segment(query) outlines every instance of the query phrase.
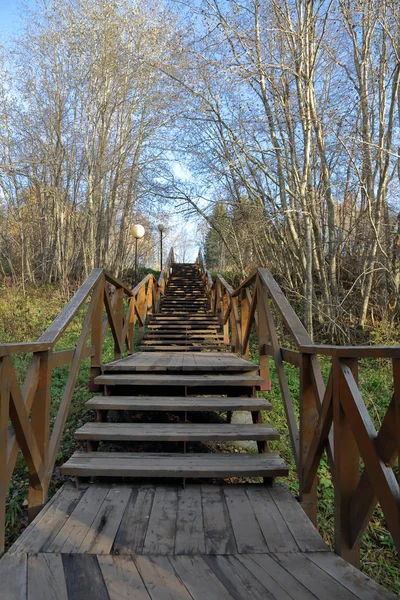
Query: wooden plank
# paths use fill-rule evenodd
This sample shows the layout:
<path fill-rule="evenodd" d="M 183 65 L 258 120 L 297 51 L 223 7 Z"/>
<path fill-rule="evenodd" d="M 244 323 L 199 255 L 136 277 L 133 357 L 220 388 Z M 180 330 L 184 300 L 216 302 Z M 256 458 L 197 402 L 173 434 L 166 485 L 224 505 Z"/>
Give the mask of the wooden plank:
<path fill-rule="evenodd" d="M 260 385 L 264 380 L 259 376 L 225 375 L 215 375 L 211 374 L 195 375 L 154 375 L 150 377 L 146 374 L 137 374 L 133 375 L 121 374 L 115 375 L 101 375 L 94 380 L 96 384 L 112 386 L 125 385 L 133 385 L 154 386 L 158 385 L 165 386 L 187 386 L 191 387 L 198 386 L 246 386 L 251 387 Z"/>
<path fill-rule="evenodd" d="M 98 600 L 110 600 L 96 556 L 92 555 L 78 554 L 63 554 L 62 557 L 68 594 L 68 600 L 81 600 L 84 598 L 92 598 Z"/>
<path fill-rule="evenodd" d="M 259 581 L 269 593 L 271 598 L 275 600 L 293 600 L 294 596 L 298 600 L 305 597 L 302 593 L 298 594 L 296 589 L 296 595 L 292 596 L 274 579 L 270 573 L 263 569 L 253 560 L 253 556 L 261 556 L 259 555 L 241 555 L 234 558 L 249 572 L 253 578 L 252 581 Z M 314 596 L 310 594 L 305 598 L 315 600 Z M 299 587 L 296 581 L 296 588 Z M 307 594 L 307 590 L 303 591 Z M 262 557 L 267 555 L 261 555 Z"/>
<path fill-rule="evenodd" d="M 301 355 L 300 380 L 300 409 L 299 418 L 300 440 L 300 463 L 303 467 L 303 470 L 300 466 L 300 496 L 303 508 L 315 527 L 317 527 L 317 510 L 318 505 L 317 484 L 317 470 L 315 468 L 314 477 L 310 478 L 309 485 L 307 490 L 302 486 L 303 479 L 304 465 L 307 460 L 310 447 L 312 444 L 315 431 L 319 416 L 319 402 L 313 382 L 312 372 L 311 357 L 306 355 Z M 327 433 L 328 436 L 331 425 L 331 422 L 329 422 Z"/>
<path fill-rule="evenodd" d="M 341 365 L 338 359 L 332 358 L 333 382 L 333 413 L 334 447 L 334 540 L 335 552 L 343 557 L 355 566 L 359 567 L 360 555 L 360 547 L 352 547 L 352 526 L 350 508 L 352 498 L 356 490 L 360 477 L 360 459 L 358 446 L 349 421 L 344 411 L 344 405 L 351 400 L 351 393 L 343 376 Z M 347 366 L 357 375 L 358 368 L 357 359 L 346 359 Z"/>
<path fill-rule="evenodd" d="M 331 356 L 338 358 L 400 358 L 400 346 L 344 346 L 324 345 L 310 344 L 304 344 L 300 345 L 299 350 L 304 353 Z"/>
<path fill-rule="evenodd" d="M 84 492 L 75 488 L 68 486 L 63 486 L 43 509 L 32 523 L 28 527 L 8 552 L 13 553 L 34 553 L 45 552 L 64 524 L 79 502 Z"/>
<path fill-rule="evenodd" d="M 143 553 L 161 555 L 173 553 L 175 544 L 178 499 L 176 487 L 156 487 L 155 494 L 143 548 Z"/>
<path fill-rule="evenodd" d="M 333 418 L 333 410 L 332 393 L 333 389 L 332 378 L 332 370 L 331 370 L 325 393 L 313 436 L 306 455 L 303 461 L 302 488 L 305 492 L 308 492 L 315 478 L 322 454 L 328 440 L 328 436 L 331 429 Z"/>
<path fill-rule="evenodd" d="M 276 596 L 256 578 L 252 575 L 236 556 L 210 556 L 203 558 L 207 564 L 217 576 L 226 589 L 235 600 L 248 600 L 249 596 L 254 600 L 278 600 Z M 286 595 L 285 600 L 290 598 Z"/>
<path fill-rule="evenodd" d="M 194 600 L 182 582 L 176 574 L 172 566 L 167 557 L 161 556 L 152 556 L 136 555 L 134 558 L 136 565 L 148 592 L 152 600 Z"/>
<path fill-rule="evenodd" d="M 263 324 L 266 329 L 264 332 L 265 339 L 269 335 L 273 352 L 273 356 L 280 387 L 282 400 L 284 407 L 290 435 L 291 443 L 298 474 L 300 470 L 300 459 L 299 434 L 296 417 L 285 370 L 280 350 L 280 346 L 274 322 L 265 288 L 264 289 L 260 279 L 257 292 L 258 296 L 259 330 Z M 262 347 L 259 352 L 263 352 Z"/>
<path fill-rule="evenodd" d="M 90 486 L 85 493 L 61 529 L 53 540 L 47 545 L 46 552 L 77 552 L 88 532 L 108 492 L 108 487 Z"/>
<path fill-rule="evenodd" d="M 270 272 L 265 268 L 258 268 L 258 275 L 261 283 L 268 291 L 291 333 L 293 336 L 298 346 L 307 345 L 311 345 L 312 341 L 307 331 L 294 311 L 277 283 Z"/>
<path fill-rule="evenodd" d="M 266 541 L 257 520 L 252 506 L 246 494 L 245 487 L 227 486 L 224 489 L 224 493 L 239 553 L 268 552 L 268 547 Z"/>
<path fill-rule="evenodd" d="M 191 396 L 187 397 L 167 396 L 97 396 L 86 402 L 86 407 L 91 409 L 104 410 L 161 411 L 187 411 L 191 412 L 204 411 L 243 411 L 247 410 L 252 411 L 268 411 L 272 410 L 272 404 L 263 398 L 252 397 L 248 398 L 244 397 L 197 397 Z"/>
<path fill-rule="evenodd" d="M 292 553 L 290 554 L 278 553 L 273 555 L 273 558 L 306 588 L 318 598 L 322 598 L 326 600 L 354 600 L 354 595 L 344 587 L 341 583 L 319 568 L 313 562 L 308 560 L 302 553 Z"/>
<path fill-rule="evenodd" d="M 4 552 L 5 546 L 6 500 L 8 495 L 9 481 L 7 465 L 8 438 L 9 428 L 10 389 L 7 373 L 7 364 L 4 360 L 0 360 L 0 458 L 1 456 L 0 465 L 0 555 Z"/>
<path fill-rule="evenodd" d="M 225 424 L 160 423 L 96 423 L 88 422 L 77 430 L 74 435 L 76 439 L 84 440 L 133 441 L 213 441 L 248 440 L 279 440 L 280 434 L 269 424 Z"/>
<path fill-rule="evenodd" d="M 120 524 L 114 543 L 113 553 L 120 555 L 136 553 L 142 552 L 152 507 L 155 491 L 153 486 L 141 486 L 133 488 L 132 493 Z"/>
<path fill-rule="evenodd" d="M 353 495 L 350 506 L 352 529 L 352 541 L 353 545 L 358 545 L 369 522 L 374 511 L 377 501 L 375 491 L 365 468 L 358 485 Z M 379 452 L 380 456 L 388 466 L 393 465 L 397 457 L 397 452 L 398 442 L 400 438 L 397 433 L 396 424 L 396 399 L 394 394 L 386 413 L 377 437 L 375 441 L 375 445 Z"/>
<path fill-rule="evenodd" d="M 0 559 L 0 600 L 25 600 L 27 592 L 27 554 L 11 555 L 7 553 Z"/>
<path fill-rule="evenodd" d="M 361 600 L 395 600 L 397 596 L 380 585 L 363 573 L 335 554 L 326 552 L 305 553 L 305 557 L 316 565 L 326 573 L 339 582 L 348 590 Z"/>
<path fill-rule="evenodd" d="M 57 341 L 88 297 L 91 292 L 103 276 L 103 269 L 96 268 L 92 270 L 89 276 L 76 292 L 72 298 L 61 312 L 40 337 L 37 342 L 48 342 L 53 344 Z"/>
<path fill-rule="evenodd" d="M 52 369 L 60 367 L 65 365 L 71 363 L 75 354 L 75 349 L 71 349 L 69 350 L 64 350 L 53 352 L 51 354 L 51 367 Z M 94 344 L 89 346 L 85 346 L 81 354 L 82 358 L 90 358 L 94 355 L 95 349 Z"/>
<path fill-rule="evenodd" d="M 25 402 L 18 382 L 16 373 L 10 357 L 4 357 L 2 363 L 2 370 L 5 369 L 7 379 L 10 393 L 9 415 L 15 434 L 17 440 L 28 466 L 32 482 L 35 483 L 38 488 L 42 488 L 42 480 L 44 476 L 44 465 L 42 457 L 34 431 L 30 420 Z M 37 386 L 36 385 L 35 394 L 36 395 Z"/>
<path fill-rule="evenodd" d="M 20 342 L 16 343 L 0 343 L 0 358 L 17 354 L 33 353 L 46 351 L 51 349 L 52 345 L 50 342 Z"/>
<path fill-rule="evenodd" d="M 27 600 L 68 600 L 67 590 L 62 559 L 59 554 L 43 554 L 31 555 L 28 558 L 28 571 Z"/>
<path fill-rule="evenodd" d="M 286 487 L 281 484 L 275 484 L 270 490 L 270 494 L 276 504 L 297 544 L 302 552 L 313 551 L 330 551 L 328 547 L 304 512 L 300 505 Z"/>
<path fill-rule="evenodd" d="M 88 532 L 79 548 L 78 552 L 83 553 L 89 553 L 98 555 L 110 553 L 125 510 L 131 494 L 131 489 L 126 486 L 121 486 L 110 489 Z"/>
<path fill-rule="evenodd" d="M 193 600 L 203 600 L 207 597 L 207 600 L 232 600 L 232 596 L 204 560 L 199 556 L 170 556 L 169 561 L 190 593 Z"/>
<path fill-rule="evenodd" d="M 191 484 L 178 491 L 178 510 L 176 524 L 175 554 L 205 554 L 205 543 L 203 519 L 201 490 L 200 486 Z"/>
<path fill-rule="evenodd" d="M 361 455 L 370 479 L 383 511 L 388 527 L 398 551 L 400 553 L 400 488 L 392 468 L 385 463 L 376 451 L 375 441 L 378 436 L 367 409 L 362 398 L 350 365 L 346 365 L 340 360 L 340 365 L 346 387 L 341 388 L 340 402 L 348 424 L 351 428 L 351 432 L 357 445 L 357 450 Z M 344 468 L 346 454 L 342 457 Z M 355 483 L 359 483 L 357 476 Z"/>
<path fill-rule="evenodd" d="M 130 556 L 98 556 L 98 561 L 106 586 L 110 600 L 143 600 L 149 600 L 151 597 L 147 591 L 135 564 Z"/>
<path fill-rule="evenodd" d="M 225 498 L 222 487 L 213 485 L 202 485 L 201 488 L 204 530 L 206 550 L 206 554 L 232 554 L 237 552 L 237 547 Z"/>
<path fill-rule="evenodd" d="M 106 453 L 102 452 L 86 453 L 77 452 L 62 466 L 62 473 L 66 475 L 89 476 L 125 477 L 181 477 L 185 478 L 200 477 L 232 477 L 236 476 L 251 477 L 274 477 L 287 475 L 288 469 L 280 457 L 275 453 L 259 455 L 233 454 L 173 454 L 161 453 L 157 454 L 133 453 Z"/>
<path fill-rule="evenodd" d="M 274 552 L 289 552 L 298 551 L 299 548 L 291 532 L 277 506 L 271 496 L 269 489 L 264 486 L 256 486 L 250 485 L 246 487 L 246 492 L 251 504 L 261 530 L 267 543 L 269 551 Z"/>
<path fill-rule="evenodd" d="M 268 554 L 253 554 L 251 555 L 242 555 L 238 556 L 238 560 L 260 581 L 265 583 L 272 592 L 279 598 L 279 594 L 281 594 L 281 590 L 288 594 L 291 599 L 298 600 L 316 600 L 316 596 L 307 589 L 289 572 Z"/>

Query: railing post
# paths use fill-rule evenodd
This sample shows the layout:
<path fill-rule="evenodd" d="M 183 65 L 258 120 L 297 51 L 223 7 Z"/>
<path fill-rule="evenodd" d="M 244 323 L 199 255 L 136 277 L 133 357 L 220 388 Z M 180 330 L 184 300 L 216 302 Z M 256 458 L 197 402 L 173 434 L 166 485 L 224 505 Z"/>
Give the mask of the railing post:
<path fill-rule="evenodd" d="M 316 528 L 317 526 L 317 505 L 318 501 L 317 494 L 317 477 L 315 477 L 311 488 L 308 493 L 303 493 L 303 481 L 302 483 L 304 465 L 307 458 L 310 447 L 319 416 L 312 378 L 311 355 L 303 354 L 302 352 L 300 366 L 300 467 L 300 496 L 302 507 Z"/>
<path fill-rule="evenodd" d="M 228 296 L 225 290 L 223 293 L 223 302 L 222 319 L 225 320 L 228 311 L 229 305 Z M 224 343 L 228 345 L 230 341 L 229 338 L 229 320 L 226 320 L 226 321 L 223 326 Z M 232 338 L 232 345 L 233 343 L 233 336 Z M 232 331 L 232 336 L 233 334 L 233 329 Z"/>
<path fill-rule="evenodd" d="M 116 330 L 117 336 L 120 341 L 121 351 L 124 345 L 124 340 L 122 340 L 123 325 L 124 311 L 124 304 L 123 306 L 124 298 L 124 292 L 123 288 L 117 288 L 114 293 L 115 293 L 115 320 Z M 120 349 L 115 342 L 114 349 L 114 360 L 119 360 L 122 356 Z"/>
<path fill-rule="evenodd" d="M 3 553 L 5 548 L 5 528 L 6 506 L 6 501 L 8 490 L 8 466 L 7 462 L 8 446 L 8 431 L 9 409 L 9 399 L 10 393 L 9 384 L 5 372 L 4 363 L 0 357 L 0 558 Z"/>
<path fill-rule="evenodd" d="M 38 353 L 39 365 L 39 375 L 38 382 L 31 409 L 31 424 L 38 448 L 42 458 L 44 465 L 47 465 L 50 433 L 51 380 L 52 372 L 51 359 L 52 355 L 50 350 Z M 30 480 L 28 495 L 28 520 L 32 521 L 46 502 L 50 475 L 49 473 L 39 489 L 33 485 Z"/>
<path fill-rule="evenodd" d="M 104 302 L 105 282 L 104 276 L 98 284 L 102 288 L 99 295 L 98 301 L 93 313 L 91 332 L 91 343 L 94 347 L 94 353 L 91 359 L 91 363 L 89 387 L 89 392 L 96 392 L 101 390 L 101 386 L 94 384 L 94 379 L 101 374 L 102 356 L 102 334 L 103 324 Z"/>
<path fill-rule="evenodd" d="M 246 293 L 246 289 L 243 289 L 241 293 L 241 312 L 240 316 L 241 322 L 241 340 L 243 346 L 244 337 L 249 323 L 249 319 L 250 305 Z M 242 355 L 244 359 L 249 359 L 249 345 L 248 343 L 246 349 L 242 348 Z"/>
<path fill-rule="evenodd" d="M 146 305 L 146 293 L 144 285 L 140 290 L 138 296 L 137 300 L 138 310 L 141 318 L 143 321 Z M 138 340 L 140 345 L 143 338 L 144 332 L 144 324 L 143 326 L 139 320 L 139 336 Z"/>
<path fill-rule="evenodd" d="M 338 357 L 333 359 L 333 412 L 334 434 L 334 465 L 335 521 L 335 552 L 354 566 L 359 567 L 360 555 L 359 545 L 353 548 L 351 544 L 351 536 L 352 525 L 350 515 L 351 500 L 360 478 L 359 451 L 355 440 L 340 401 L 351 393 L 344 379 Z M 356 381 L 358 373 L 358 359 L 341 359 L 351 370 Z"/>
<path fill-rule="evenodd" d="M 257 292 L 258 320 L 258 333 L 259 355 L 259 366 L 260 376 L 265 380 L 261 387 L 261 390 L 266 391 L 270 391 L 271 387 L 269 363 L 270 360 L 267 348 L 270 343 L 270 337 L 268 325 L 267 315 L 265 303 L 269 302 L 265 290 L 257 278 L 257 283 L 258 287 Z"/>

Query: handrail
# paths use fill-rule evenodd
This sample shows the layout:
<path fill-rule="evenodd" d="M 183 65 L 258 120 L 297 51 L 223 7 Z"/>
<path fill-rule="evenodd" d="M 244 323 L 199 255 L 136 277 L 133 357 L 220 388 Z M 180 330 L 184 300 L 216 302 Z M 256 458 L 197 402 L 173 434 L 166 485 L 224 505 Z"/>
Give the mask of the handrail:
<path fill-rule="evenodd" d="M 160 274 L 158 282 L 158 285 L 161 287 L 165 284 L 167 283 L 169 276 L 170 269 L 172 265 L 175 261 L 173 248 L 171 248 L 166 261 L 164 268 Z"/>
<path fill-rule="evenodd" d="M 391 467 L 399 454 L 400 427 L 398 418 L 400 402 L 400 346 L 339 346 L 314 343 L 271 273 L 266 268 L 259 268 L 234 290 L 218 273 L 211 289 L 213 309 L 224 329 L 224 338 L 236 353 L 248 358 L 250 333 L 255 326 L 257 332 L 260 373 L 266 382 L 262 389 L 270 389 L 269 368 L 270 357 L 274 360 L 299 480 L 300 496 L 304 508 L 313 523 L 317 524 L 317 470 L 325 450 L 333 477 L 335 497 L 335 551 L 357 566 L 359 559 L 359 545 L 378 500 L 384 513 L 387 526 L 400 553 L 400 488 Z M 358 359 L 383 358 L 392 360 L 394 393 L 379 431 L 375 430 L 357 383 Z M 297 418 L 284 366 L 286 362 L 300 369 L 299 420 Z M 271 305 L 276 308 L 292 339 L 297 350 L 281 347 Z M 331 361 L 330 373 L 326 386 L 323 381 L 319 356 L 329 357 Z M 360 456 L 365 466 L 360 477 Z"/>
<path fill-rule="evenodd" d="M 123 352 L 134 353 L 134 330 L 138 326 L 139 342 L 143 334 L 147 314 L 157 312 L 160 296 L 168 280 L 170 268 L 174 261 L 174 253 L 172 248 L 159 284 L 153 275 L 148 275 L 132 289 L 102 269 L 94 269 L 60 313 L 36 342 L 0 344 L 0 555 L 4 551 L 5 529 L 5 508 L 8 489 L 19 452 L 22 451 L 29 470 L 28 514 L 31 519 L 46 501 L 49 486 L 82 361 L 90 357 L 91 363 L 89 389 L 97 392 L 95 377 L 101 373 L 103 343 L 110 328 L 114 341 L 114 360 L 121 358 Z M 52 431 L 50 425 L 51 391 L 51 378 L 53 369 L 70 364 L 69 373 L 53 425 Z M 79 337 L 74 347 L 66 350 L 55 351 L 55 346 L 85 304 L 87 308 Z M 33 353 L 22 387 L 18 383 L 17 372 L 11 360 L 11 355 Z M 107 316 L 104 320 L 104 308 Z"/>
<path fill-rule="evenodd" d="M 203 254 L 201 249 L 199 249 L 198 256 L 195 264 L 198 264 L 202 275 L 206 285 L 207 290 L 209 291 L 211 290 L 213 285 L 213 281 L 211 275 L 209 271 L 206 267 L 206 264 L 204 259 Z"/>

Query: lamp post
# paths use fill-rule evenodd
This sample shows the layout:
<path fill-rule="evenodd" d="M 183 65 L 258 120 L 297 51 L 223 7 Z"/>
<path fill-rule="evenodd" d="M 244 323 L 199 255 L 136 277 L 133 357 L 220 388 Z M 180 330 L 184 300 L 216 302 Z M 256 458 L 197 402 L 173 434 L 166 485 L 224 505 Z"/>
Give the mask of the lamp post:
<path fill-rule="evenodd" d="M 145 230 L 143 226 L 139 224 L 137 224 L 132 227 L 132 234 L 135 239 L 135 286 L 137 282 L 138 272 L 138 240 L 142 238 L 145 234 Z"/>
<path fill-rule="evenodd" d="M 159 224 L 158 227 L 159 232 L 160 230 L 160 271 L 162 271 L 163 267 L 163 233 L 165 229 L 164 225 L 163 224 Z"/>

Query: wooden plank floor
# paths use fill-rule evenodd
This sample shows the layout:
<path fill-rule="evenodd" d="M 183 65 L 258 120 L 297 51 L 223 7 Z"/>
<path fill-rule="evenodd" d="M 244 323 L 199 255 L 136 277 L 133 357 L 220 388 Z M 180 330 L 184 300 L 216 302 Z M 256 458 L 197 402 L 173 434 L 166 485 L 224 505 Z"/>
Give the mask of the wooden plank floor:
<path fill-rule="evenodd" d="M 291 600 L 353 600 L 357 598 L 364 600 L 392 599 L 396 598 L 331 552 L 308 520 L 298 503 L 283 485 L 277 483 L 271 488 L 260 485 L 171 485 L 92 485 L 84 490 L 67 485 L 60 489 L 0 562 L 0 600 L 78 600 L 88 598 L 111 600 L 137 599 L 142 600 Z"/>

